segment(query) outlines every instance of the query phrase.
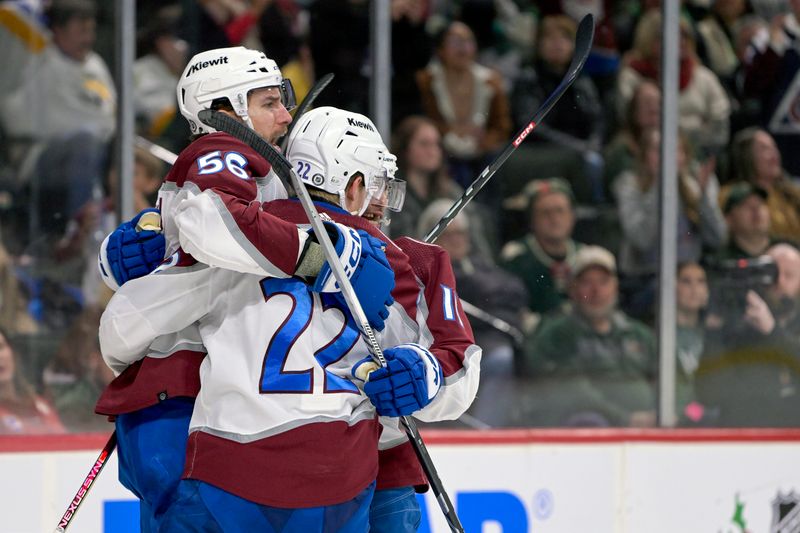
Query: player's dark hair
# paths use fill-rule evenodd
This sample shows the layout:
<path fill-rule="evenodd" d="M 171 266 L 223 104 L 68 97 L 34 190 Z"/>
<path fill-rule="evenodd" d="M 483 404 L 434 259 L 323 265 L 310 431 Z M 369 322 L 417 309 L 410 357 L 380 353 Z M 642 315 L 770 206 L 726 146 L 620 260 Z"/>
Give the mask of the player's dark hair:
<path fill-rule="evenodd" d="M 96 7 L 94 1 L 90 0 L 53 0 L 52 4 L 46 12 L 50 28 L 62 27 L 74 18 L 83 19 L 96 19 Z"/>
<path fill-rule="evenodd" d="M 227 111 L 232 113 L 235 112 L 233 107 L 227 97 L 220 97 L 212 101 L 209 108 L 215 111 Z M 190 142 L 193 142 L 198 139 L 206 135 L 208 133 L 198 133 L 190 136 Z"/>

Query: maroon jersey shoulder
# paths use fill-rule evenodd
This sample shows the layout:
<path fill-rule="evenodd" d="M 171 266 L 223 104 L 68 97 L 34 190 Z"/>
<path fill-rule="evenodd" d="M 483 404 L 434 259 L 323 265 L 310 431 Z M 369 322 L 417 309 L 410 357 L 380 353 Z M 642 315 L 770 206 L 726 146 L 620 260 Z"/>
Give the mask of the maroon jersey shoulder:
<path fill-rule="evenodd" d="M 450 258 L 448 252 L 440 246 L 423 242 L 406 236 L 394 240 L 395 244 L 407 255 L 410 263 L 415 274 L 427 285 L 430 280 L 435 278 L 442 264 L 450 264 Z"/>
<path fill-rule="evenodd" d="M 269 171 L 271 167 L 267 161 L 245 143 L 226 133 L 216 132 L 198 138 L 182 151 L 165 179 L 166 182 L 172 182 L 181 187 L 188 181 L 198 182 L 198 177 L 209 176 L 219 173 L 241 180 L 244 175 L 248 179 L 265 176 Z M 203 190 L 207 187 L 202 183 L 198 183 Z M 217 151 L 219 155 L 212 155 Z M 205 158 L 202 162 L 199 158 Z M 200 178 L 201 182 L 206 181 Z"/>

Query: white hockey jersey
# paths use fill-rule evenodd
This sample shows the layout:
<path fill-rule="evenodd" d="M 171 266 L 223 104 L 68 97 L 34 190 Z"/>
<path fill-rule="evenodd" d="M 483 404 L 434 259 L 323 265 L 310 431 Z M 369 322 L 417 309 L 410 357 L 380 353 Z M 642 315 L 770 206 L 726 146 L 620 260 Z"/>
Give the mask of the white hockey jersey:
<path fill-rule="evenodd" d="M 248 247 L 248 262 L 259 266 L 266 275 L 282 277 L 291 275 L 307 235 L 292 224 L 275 221 L 260 231 L 251 232 L 249 224 L 253 211 L 259 210 L 260 202 L 287 197 L 279 180 L 270 175 L 270 165 L 247 145 L 224 133 L 215 133 L 198 138 L 180 154 L 160 189 L 158 204 L 161 210 L 163 227 L 167 243 L 167 258 L 179 248 L 178 233 L 174 220 L 177 206 L 186 199 L 195 197 L 202 191 L 208 191 L 207 197 L 212 199 L 212 209 L 203 215 L 216 221 L 211 224 L 225 232 L 222 236 L 203 233 L 202 220 L 196 228 L 203 234 L 224 242 L 256 243 L 266 251 L 261 254 L 254 244 Z M 199 390 L 199 365 L 206 352 L 195 325 L 184 330 L 159 339 L 150 346 L 147 356 L 130 366 L 105 389 L 95 408 L 99 414 L 112 415 L 132 412 L 176 396 L 195 397 Z"/>
<path fill-rule="evenodd" d="M 369 353 L 350 317 L 334 306 L 334 300 L 309 291 L 306 284 L 294 278 L 268 278 L 179 261 L 180 251 L 174 260 L 148 276 L 127 282 L 110 301 L 100 325 L 101 349 L 109 366 L 119 371 L 145 355 L 152 340 L 196 323 L 208 354 L 200 366 L 200 388 L 190 426 L 186 476 L 201 479 L 253 501 L 278 507 L 301 507 L 334 504 L 354 497 L 377 476 L 379 426 L 374 408 L 350 376 L 351 367 Z M 413 334 L 406 320 L 390 316 L 386 328 L 402 338 Z"/>
<path fill-rule="evenodd" d="M 337 481 L 333 474 L 318 478 L 306 474 L 316 460 L 320 472 L 330 472 L 339 459 L 328 454 L 315 455 L 302 443 L 329 441 L 365 457 L 375 453 L 375 443 L 365 448 L 367 419 L 360 420 L 362 404 L 343 403 L 342 409 L 353 408 L 347 422 L 318 413 L 326 422 L 324 427 L 296 416 L 296 428 L 286 429 L 292 411 L 311 413 L 317 404 L 313 393 L 300 393 L 293 389 L 305 385 L 309 376 L 318 386 L 331 375 L 287 366 L 286 375 L 275 383 L 289 383 L 290 390 L 268 392 L 280 396 L 287 418 L 266 424 L 264 438 L 251 427 L 223 424 L 230 413 L 201 391 L 192 425 L 186 475 L 202 479 L 254 501 L 290 506 L 302 501 L 314 506 L 342 500 L 341 488 L 360 490 L 367 477 L 364 470 L 348 465 L 346 477 Z M 263 172 L 265 162 L 226 134 L 214 134 L 196 142 L 182 154 L 162 190 L 162 207 L 168 241 L 180 239 L 182 244 L 204 262 L 246 272 L 283 276 L 293 266 L 305 232 L 276 227 L 275 220 L 305 222 L 305 215 L 297 202 L 285 201 L 264 205 L 240 198 L 253 198 L 250 181 L 237 179 L 237 169 L 222 169 L 225 180 L 201 173 L 216 160 L 226 163 L 229 153 L 244 153 L 250 162 L 247 173 Z M 394 322 L 403 326 L 388 328 L 378 337 L 384 347 L 411 341 L 428 346 L 442 364 L 446 382 L 433 404 L 416 414 L 423 420 L 455 419 L 470 405 L 478 386 L 480 353 L 458 302 L 449 260 L 441 248 L 416 242 L 403 245 L 416 251 L 413 271 L 401 249 L 390 244 L 387 253 L 396 275 Z M 117 381 L 122 386 L 110 396 L 108 412 L 124 412 L 154 403 L 158 398 L 197 394 L 201 387 L 196 375 L 208 329 L 189 335 L 164 335 L 148 347 L 132 342 L 135 338 L 154 337 L 164 329 L 151 328 L 146 321 L 138 325 L 143 329 L 119 334 L 108 353 L 117 369 L 145 354 L 150 356 L 129 368 Z M 426 483 L 411 448 L 394 419 L 385 419 L 386 429 L 381 440 L 379 489 Z M 217 344 L 206 346 L 213 355 L 202 363 L 203 389 L 216 398 L 207 384 L 221 382 L 232 387 L 218 361 L 222 353 L 233 354 L 239 351 Z M 365 221 L 324 203 L 322 209 L 340 222 L 369 231 L 385 241 L 391 242 Z M 177 264 L 169 268 L 170 276 L 200 267 L 183 254 Z M 257 468 L 268 469 L 275 484 L 266 487 L 251 475 Z M 302 477 L 294 468 L 277 468 L 288 460 L 306 464 Z M 234 448 L 248 460 L 230 464 L 221 457 L 231 454 Z M 346 358 L 330 369 L 348 369 L 352 358 Z M 251 380 L 269 370 L 250 367 Z M 304 394 L 301 405 L 285 399 L 294 394 Z M 252 417 L 240 415 L 230 419 L 235 423 Z M 243 412 L 256 404 L 241 401 Z M 228 473 L 229 467 L 242 472 L 241 476 Z M 147 300 L 136 303 L 154 309 Z M 330 321 L 333 308 L 323 313 Z M 108 341 L 114 335 L 101 332 Z M 191 319 L 199 307 L 183 320 Z"/>
<path fill-rule="evenodd" d="M 410 327 L 404 328 L 388 328 L 377 337 L 384 348 L 407 342 L 416 342 L 429 349 L 439 359 L 445 378 L 444 386 L 430 405 L 414 414 L 416 418 L 428 422 L 458 418 L 471 404 L 477 392 L 480 370 L 481 350 L 474 342 L 474 337 L 455 290 L 455 278 L 447 253 L 440 247 L 405 238 L 399 239 L 395 244 L 363 218 L 350 215 L 336 206 L 320 203 L 317 207 L 336 221 L 368 232 L 387 243 L 386 255 L 395 273 L 394 305 L 390 317 L 397 317 Z M 239 240 L 208 239 L 207 234 L 224 235 L 222 225 L 213 213 L 213 203 L 207 199 L 208 193 L 204 193 L 181 204 L 175 221 L 180 230 L 182 245 L 193 253 L 198 260 L 213 262 L 244 271 L 255 272 L 247 246 L 238 246 Z M 412 448 L 397 419 L 381 418 L 384 429 L 380 439 L 381 466 L 378 481 L 378 489 L 415 485 L 425 485 L 426 481 Z M 262 212 L 254 215 L 253 224 L 267 227 L 272 216 L 301 223 L 307 219 L 298 201 L 276 201 L 262 206 Z"/>

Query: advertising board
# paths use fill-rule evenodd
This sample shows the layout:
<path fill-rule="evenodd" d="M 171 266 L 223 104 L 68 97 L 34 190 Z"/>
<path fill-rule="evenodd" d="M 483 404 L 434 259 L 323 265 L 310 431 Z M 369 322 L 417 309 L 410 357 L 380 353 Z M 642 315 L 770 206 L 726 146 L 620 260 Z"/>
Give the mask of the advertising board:
<path fill-rule="evenodd" d="M 590 531 L 594 533 L 659 533 L 690 532 L 733 533 L 800 533 L 800 430 L 623 431 L 619 430 L 503 430 L 483 432 L 431 431 L 424 433 L 435 463 L 467 533 L 570 533 Z M 16 438 L 0 437 L 0 533 L 38 533 L 52 531 L 97 457 L 106 435 Z M 112 458 L 87 495 L 68 530 L 84 533 L 128 533 L 138 531 L 138 501 L 116 481 L 116 454 Z M 428 493 L 419 497 L 423 512 L 420 533 L 444 533 L 449 531 L 434 498 Z"/>

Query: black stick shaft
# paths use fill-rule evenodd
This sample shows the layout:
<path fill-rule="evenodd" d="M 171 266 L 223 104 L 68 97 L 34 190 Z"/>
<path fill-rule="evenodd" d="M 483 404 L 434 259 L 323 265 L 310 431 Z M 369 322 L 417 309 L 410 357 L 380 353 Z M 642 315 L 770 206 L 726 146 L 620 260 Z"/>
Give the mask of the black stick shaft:
<path fill-rule="evenodd" d="M 289 136 L 298 120 L 306 111 L 310 105 L 314 102 L 319 95 L 330 83 L 334 77 L 334 73 L 328 73 L 322 77 L 314 84 L 298 107 L 294 115 L 293 119 L 288 128 L 287 132 L 280 141 L 280 145 L 281 151 L 285 152 L 286 150 Z"/>
<path fill-rule="evenodd" d="M 594 22 L 593 17 L 590 13 L 582 19 L 578 28 L 576 36 L 575 52 L 566 74 L 558 86 L 536 111 L 531 121 L 519 131 L 510 143 L 496 159 L 489 164 L 463 194 L 443 216 L 424 238 L 424 242 L 433 243 L 450 223 L 477 194 L 511 155 L 544 118 L 547 114 L 577 78 L 590 52 L 594 33 Z"/>

